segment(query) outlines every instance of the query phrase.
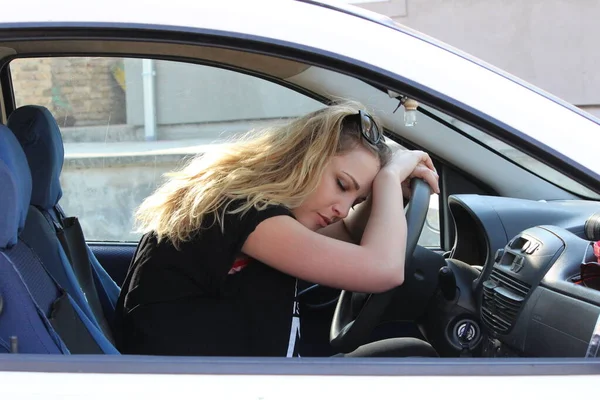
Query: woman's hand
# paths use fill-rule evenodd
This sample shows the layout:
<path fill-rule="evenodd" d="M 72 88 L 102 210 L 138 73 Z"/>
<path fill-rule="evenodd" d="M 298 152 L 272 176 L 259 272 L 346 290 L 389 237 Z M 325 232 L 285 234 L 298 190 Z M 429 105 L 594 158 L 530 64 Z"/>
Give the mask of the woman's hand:
<path fill-rule="evenodd" d="M 411 151 L 405 150 L 394 153 L 391 160 L 382 170 L 386 170 L 391 171 L 398 176 L 402 185 L 403 197 L 410 197 L 410 180 L 413 178 L 420 178 L 426 181 L 435 193 L 439 193 L 439 178 L 432 161 L 427 153 L 420 151 Z"/>
<path fill-rule="evenodd" d="M 421 164 L 418 164 L 412 174 L 406 179 L 402 183 L 402 190 L 404 199 L 408 199 L 412 196 L 411 187 L 411 179 L 416 177 L 424 179 L 429 185 L 432 189 L 434 193 L 439 193 L 439 177 L 436 171 L 432 171 L 428 168 Z"/>

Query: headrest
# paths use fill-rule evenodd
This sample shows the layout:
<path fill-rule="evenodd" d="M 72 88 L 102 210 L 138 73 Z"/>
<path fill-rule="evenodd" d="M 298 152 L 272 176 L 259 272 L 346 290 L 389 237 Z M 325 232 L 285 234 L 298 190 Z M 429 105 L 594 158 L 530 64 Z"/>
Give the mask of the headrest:
<path fill-rule="evenodd" d="M 7 121 L 7 126 L 13 131 L 24 150 L 30 167 L 33 185 L 31 204 L 46 209 L 52 209 L 58 202 L 62 195 L 62 191 L 59 180 L 64 160 L 64 148 L 60 130 L 56 121 L 48 109 L 44 107 L 27 105 L 19 108 L 12 112 Z"/>
<path fill-rule="evenodd" d="M 32 183 L 30 170 L 25 155 L 21 146 L 12 132 L 5 125 L 0 125 L 0 186 L 1 190 L 0 201 L 0 248 L 5 248 L 10 247 L 17 243 L 18 235 L 24 226 L 31 198 Z"/>

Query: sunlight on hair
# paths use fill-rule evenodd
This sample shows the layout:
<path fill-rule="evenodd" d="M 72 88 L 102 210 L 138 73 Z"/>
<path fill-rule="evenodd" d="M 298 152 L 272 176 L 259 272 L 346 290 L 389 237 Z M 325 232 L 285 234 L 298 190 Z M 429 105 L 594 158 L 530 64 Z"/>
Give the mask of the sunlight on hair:
<path fill-rule="evenodd" d="M 167 180 L 152 195 L 145 199 L 136 212 L 138 231 L 146 233 L 154 230 L 159 240 L 168 239 L 177 247 L 200 231 L 218 223 L 223 227 L 223 213 L 244 213 L 252 207 L 261 210 L 270 205 L 282 205 L 291 209 L 299 206 L 310 193 L 314 191 L 329 160 L 335 155 L 349 150 L 362 142 L 358 127 L 344 121 L 347 116 L 356 115 L 364 106 L 355 102 L 343 101 L 310 113 L 304 116 L 250 131 L 237 137 L 236 140 L 218 145 L 213 153 L 195 156 L 178 170 L 166 174 Z M 382 165 L 388 160 L 390 152 L 388 146 L 382 143 L 376 147 L 366 146 L 378 156 Z M 231 203 L 242 199 L 232 208 Z"/>

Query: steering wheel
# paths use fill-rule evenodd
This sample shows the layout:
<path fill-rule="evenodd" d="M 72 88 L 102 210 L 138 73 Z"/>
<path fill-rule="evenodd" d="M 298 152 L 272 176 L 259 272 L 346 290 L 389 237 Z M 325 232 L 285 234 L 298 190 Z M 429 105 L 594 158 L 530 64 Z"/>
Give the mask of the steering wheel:
<path fill-rule="evenodd" d="M 365 294 L 348 291 L 341 291 L 334 314 L 330 331 L 330 342 L 333 348 L 344 353 L 349 353 L 366 342 L 373 329 L 380 320 L 383 313 L 393 297 L 394 288 L 385 292 L 376 294 Z M 411 184 L 411 199 L 405 213 L 407 221 L 407 241 L 405 257 L 405 271 L 411 259 L 424 225 L 429 205 L 430 193 L 430 186 L 422 179 L 412 179 Z M 406 275 L 405 280 L 411 278 Z"/>

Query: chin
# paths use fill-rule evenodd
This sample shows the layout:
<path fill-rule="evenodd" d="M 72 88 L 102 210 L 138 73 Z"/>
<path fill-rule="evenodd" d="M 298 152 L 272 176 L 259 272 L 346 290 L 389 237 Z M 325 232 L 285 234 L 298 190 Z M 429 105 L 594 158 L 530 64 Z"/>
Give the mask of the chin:
<path fill-rule="evenodd" d="M 308 222 L 303 222 L 302 224 L 310 230 L 315 232 L 322 228 L 321 227 L 319 224 L 312 221 Z"/>
<path fill-rule="evenodd" d="M 304 226 L 308 229 L 315 232 L 322 228 L 319 223 L 312 218 L 303 218 L 299 217 L 301 218 L 296 218 L 298 222 Z"/>

